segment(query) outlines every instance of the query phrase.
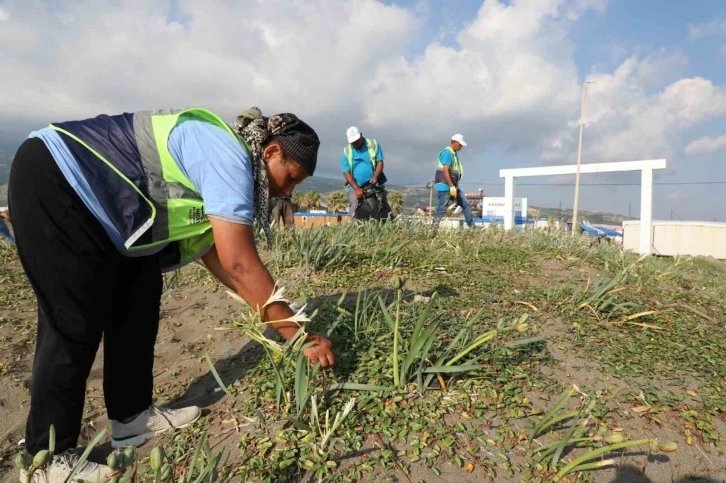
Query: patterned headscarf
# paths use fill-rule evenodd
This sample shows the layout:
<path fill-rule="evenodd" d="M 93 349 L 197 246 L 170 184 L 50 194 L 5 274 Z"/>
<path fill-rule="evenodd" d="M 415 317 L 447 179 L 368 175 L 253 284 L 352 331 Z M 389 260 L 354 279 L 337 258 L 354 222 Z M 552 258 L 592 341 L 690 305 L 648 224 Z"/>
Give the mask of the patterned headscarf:
<path fill-rule="evenodd" d="M 233 123 L 233 128 L 252 148 L 254 187 L 254 219 L 258 229 L 263 228 L 269 249 L 272 242 L 272 234 L 270 229 L 269 210 L 269 183 L 266 166 L 264 159 L 264 145 L 273 138 L 278 140 L 284 152 L 292 158 L 312 175 L 316 166 L 318 148 L 320 143 L 317 135 L 313 129 L 294 115 L 289 113 L 278 114 L 268 118 L 264 117 L 259 108 L 253 107 L 243 112 Z"/>

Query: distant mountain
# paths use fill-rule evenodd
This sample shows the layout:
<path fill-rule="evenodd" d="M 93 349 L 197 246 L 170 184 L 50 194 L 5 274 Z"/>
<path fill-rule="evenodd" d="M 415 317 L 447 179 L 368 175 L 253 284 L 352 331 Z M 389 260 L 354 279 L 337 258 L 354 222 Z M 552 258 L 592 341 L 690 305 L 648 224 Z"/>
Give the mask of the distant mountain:
<path fill-rule="evenodd" d="M 621 225 L 623 221 L 635 219 L 624 215 L 609 213 L 605 213 L 580 210 L 577 218 L 586 220 L 593 224 L 614 225 Z M 531 206 L 527 208 L 529 218 L 539 219 L 543 217 L 566 220 L 571 220 L 573 215 L 573 209 L 566 209 L 560 210 L 556 208 L 548 208 Z"/>
<path fill-rule="evenodd" d="M 331 192 L 343 189 L 344 183 L 345 183 L 341 176 L 340 179 L 312 176 L 303 181 L 300 185 L 295 188 L 295 191 L 315 191 L 322 194 L 327 194 Z"/>
<path fill-rule="evenodd" d="M 399 191 L 404 199 L 404 212 L 413 212 L 417 206 L 425 207 L 429 205 L 430 190 L 425 188 L 414 188 L 389 185 L 388 190 Z M 316 191 L 324 197 L 334 191 L 343 189 L 343 181 L 338 179 L 322 177 L 310 177 L 297 187 L 295 191 Z M 632 219 L 624 215 L 586 211 L 581 210 L 578 216 L 595 224 L 620 225 L 622 221 Z M 536 219 L 543 217 L 568 220 L 572 218 L 572 209 L 559 210 L 555 208 L 528 206 L 528 217 Z M 7 206 L 7 183 L 0 187 L 0 206 Z M 434 206 L 436 202 L 434 198 L 433 202 Z"/>

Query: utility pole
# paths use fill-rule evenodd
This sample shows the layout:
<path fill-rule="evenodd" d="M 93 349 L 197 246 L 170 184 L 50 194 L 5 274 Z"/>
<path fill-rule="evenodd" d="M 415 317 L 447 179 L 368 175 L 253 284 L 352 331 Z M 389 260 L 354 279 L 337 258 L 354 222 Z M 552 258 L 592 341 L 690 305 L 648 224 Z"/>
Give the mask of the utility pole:
<path fill-rule="evenodd" d="M 433 211 L 432 210 L 433 204 L 433 193 L 434 181 L 427 183 L 427 187 L 429 187 L 430 191 L 429 208 L 429 212 Z"/>
<path fill-rule="evenodd" d="M 572 228 L 573 236 L 578 236 L 579 234 L 578 216 L 579 202 L 580 176 L 581 156 L 583 136 L 585 100 L 586 85 L 593 81 L 584 81 L 582 90 L 581 109 L 579 139 L 577 160 L 577 164 L 575 186 L 575 192 Z"/>

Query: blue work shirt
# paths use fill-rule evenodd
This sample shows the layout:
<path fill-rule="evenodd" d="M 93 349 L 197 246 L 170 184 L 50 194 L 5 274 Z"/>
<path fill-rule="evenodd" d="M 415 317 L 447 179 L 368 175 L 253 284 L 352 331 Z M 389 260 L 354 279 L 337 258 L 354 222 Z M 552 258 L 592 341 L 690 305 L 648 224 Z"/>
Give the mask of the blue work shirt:
<path fill-rule="evenodd" d="M 352 162 L 353 166 L 352 173 L 354 179 L 359 186 L 369 182 L 375 173 L 368 149 L 364 138 L 364 143 L 361 149 L 357 149 L 351 145 L 352 151 Z M 341 165 L 343 173 L 351 171 L 345 151 L 341 158 Z M 376 164 L 385 160 L 380 144 L 377 142 L 376 159 Z"/>
<path fill-rule="evenodd" d="M 222 128 L 197 117 L 186 115 L 181 117 L 176 127 L 171 131 L 167 145 L 172 157 L 204 201 L 205 212 L 208 216 L 235 223 L 252 225 L 254 217 L 254 186 L 251 159 L 239 142 Z M 42 139 L 65 177 L 86 206 L 102 225 L 117 250 L 127 256 L 141 256 L 155 253 L 163 249 L 163 245 L 146 250 L 130 252 L 124 246 L 124 240 L 105 212 L 85 178 L 75 158 L 57 132 L 48 127 L 31 133 L 29 137 L 36 137 Z"/>
<path fill-rule="evenodd" d="M 444 149 L 439 156 L 439 162 L 444 166 L 448 166 L 451 168 L 453 161 L 453 156 L 449 149 Z M 435 184 L 435 189 L 439 192 L 449 191 L 450 189 L 449 185 L 444 182 L 440 182 Z"/>

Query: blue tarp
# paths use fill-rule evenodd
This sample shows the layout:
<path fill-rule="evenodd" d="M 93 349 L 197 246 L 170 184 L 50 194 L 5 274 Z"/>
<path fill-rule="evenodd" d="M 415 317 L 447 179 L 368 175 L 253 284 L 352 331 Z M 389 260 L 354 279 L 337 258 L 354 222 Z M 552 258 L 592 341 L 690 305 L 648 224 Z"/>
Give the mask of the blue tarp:
<path fill-rule="evenodd" d="M 594 225 L 593 227 L 603 232 L 606 236 L 615 237 L 621 237 L 623 236 L 621 232 L 614 230 L 610 228 L 597 225 Z"/>

